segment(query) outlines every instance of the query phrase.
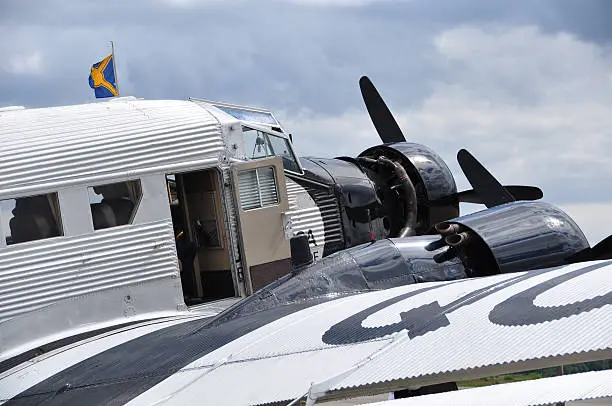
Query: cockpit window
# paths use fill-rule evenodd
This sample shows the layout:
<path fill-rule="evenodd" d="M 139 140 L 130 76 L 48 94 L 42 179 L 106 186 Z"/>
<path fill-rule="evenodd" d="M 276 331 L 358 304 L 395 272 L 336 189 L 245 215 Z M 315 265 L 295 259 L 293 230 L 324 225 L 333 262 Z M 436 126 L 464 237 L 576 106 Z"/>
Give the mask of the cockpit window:
<path fill-rule="evenodd" d="M 271 134 L 258 130 L 247 127 L 243 127 L 243 131 L 245 142 L 245 152 L 250 159 L 256 159 L 274 156 L 278 156 L 282 158 L 284 169 L 297 173 L 301 172 L 300 168 L 294 155 L 288 140 L 282 137 Z"/>

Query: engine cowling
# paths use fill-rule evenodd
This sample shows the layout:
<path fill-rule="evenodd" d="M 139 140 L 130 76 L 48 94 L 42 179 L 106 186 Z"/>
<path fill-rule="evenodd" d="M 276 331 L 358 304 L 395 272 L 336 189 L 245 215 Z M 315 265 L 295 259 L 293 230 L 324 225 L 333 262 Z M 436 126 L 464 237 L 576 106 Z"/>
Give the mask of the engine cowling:
<path fill-rule="evenodd" d="M 385 239 L 342 250 L 310 264 L 304 261 L 288 275 L 263 288 L 235 309 L 235 316 L 269 308 L 282 303 L 382 289 L 423 282 L 449 280 L 565 265 L 570 257 L 588 247 L 588 243 L 582 232 L 570 217 L 555 206 L 541 202 L 515 202 L 454 219 L 437 225 L 438 235 L 432 235 Z"/>
<path fill-rule="evenodd" d="M 457 196 L 457 190 L 453 175 L 443 159 L 431 149 L 424 145 L 406 142 L 400 142 L 372 147 L 359 154 L 359 158 L 368 157 L 375 160 L 382 156 L 399 163 L 404 167 L 416 192 L 417 202 L 417 213 L 416 234 L 420 235 L 437 233 L 433 227 L 437 223 L 459 216 L 459 202 Z M 406 216 L 402 217 L 401 206 L 397 201 L 398 195 L 388 188 L 389 170 L 380 169 L 373 166 L 364 165 L 368 175 L 377 186 L 377 190 L 387 213 L 395 220 L 395 227 L 391 231 L 397 231 L 398 218 L 404 221 Z M 395 232 L 391 232 L 390 236 L 396 236 Z"/>
<path fill-rule="evenodd" d="M 480 274 L 514 272 L 565 264 L 569 257 L 590 246 L 581 230 L 569 216 L 554 205 L 543 202 L 514 202 L 467 215 L 438 224 L 436 228 L 441 234 L 450 251 L 463 258 L 470 268 L 477 268 L 476 262 L 483 261 L 488 257 L 488 265 L 493 267 L 492 272 L 480 272 Z"/>

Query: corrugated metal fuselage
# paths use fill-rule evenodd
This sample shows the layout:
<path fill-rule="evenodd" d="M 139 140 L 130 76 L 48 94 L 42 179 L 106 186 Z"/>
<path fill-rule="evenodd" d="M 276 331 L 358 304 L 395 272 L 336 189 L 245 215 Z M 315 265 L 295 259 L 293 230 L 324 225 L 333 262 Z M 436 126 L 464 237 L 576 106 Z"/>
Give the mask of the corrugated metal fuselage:
<path fill-rule="evenodd" d="M 60 236 L 19 243 L 0 238 L 0 361 L 50 341 L 96 327 L 184 312 L 186 308 L 183 295 L 169 200 L 167 175 L 198 171 L 212 171 L 222 190 L 215 191 L 221 207 L 218 224 L 223 230 L 218 245 L 228 252 L 227 272 L 231 272 L 234 296 L 247 296 L 249 285 L 244 282 L 245 267 L 232 174 L 232 167 L 245 160 L 240 121 L 211 108 L 188 101 L 151 101 L 128 99 L 74 106 L 3 112 L 0 117 L 0 201 L 6 202 L 29 196 L 56 194 L 61 215 Z M 88 188 L 133 180 L 139 181 L 142 194 L 130 223 L 117 227 L 95 229 Z M 4 236 L 10 235 L 10 210 L 4 209 L 0 229 Z"/>

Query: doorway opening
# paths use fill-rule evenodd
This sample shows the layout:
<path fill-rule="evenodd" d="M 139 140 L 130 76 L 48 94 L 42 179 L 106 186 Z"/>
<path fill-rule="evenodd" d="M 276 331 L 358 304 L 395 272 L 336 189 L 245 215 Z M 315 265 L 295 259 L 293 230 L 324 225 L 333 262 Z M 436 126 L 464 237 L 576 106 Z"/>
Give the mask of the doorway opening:
<path fill-rule="evenodd" d="M 222 192 L 220 173 L 214 168 L 186 173 L 167 174 L 166 178 L 175 239 L 181 274 L 181 281 L 186 305 L 194 305 L 219 299 L 237 296 L 236 292 L 230 259 L 227 234 L 223 217 Z"/>

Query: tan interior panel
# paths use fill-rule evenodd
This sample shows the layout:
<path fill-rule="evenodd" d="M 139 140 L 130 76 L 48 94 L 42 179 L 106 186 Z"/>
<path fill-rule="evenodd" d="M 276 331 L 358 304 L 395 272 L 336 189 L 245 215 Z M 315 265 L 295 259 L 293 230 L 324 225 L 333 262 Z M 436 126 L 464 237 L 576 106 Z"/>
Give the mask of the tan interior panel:
<path fill-rule="evenodd" d="M 194 261 L 194 278 L 198 298 L 205 301 L 235 296 L 235 288 L 233 279 L 223 213 L 220 173 L 215 169 L 204 170 L 177 175 L 178 197 L 185 221 L 190 241 L 198 248 Z"/>

